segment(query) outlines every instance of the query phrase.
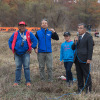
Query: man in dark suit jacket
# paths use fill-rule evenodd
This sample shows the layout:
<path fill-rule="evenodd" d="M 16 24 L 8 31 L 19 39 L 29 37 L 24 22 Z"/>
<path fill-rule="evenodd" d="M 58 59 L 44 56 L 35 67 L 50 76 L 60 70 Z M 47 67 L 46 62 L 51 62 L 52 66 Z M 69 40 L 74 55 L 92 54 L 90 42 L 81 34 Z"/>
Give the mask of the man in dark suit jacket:
<path fill-rule="evenodd" d="M 76 49 L 75 55 L 74 56 L 74 60 L 76 68 L 77 75 L 78 85 L 78 92 L 82 91 L 81 90 L 84 86 L 84 79 L 85 77 L 85 82 L 86 82 L 90 69 L 90 63 L 92 59 L 93 49 L 93 40 L 92 36 L 88 33 L 87 34 L 85 24 L 81 23 L 83 24 L 79 24 L 78 27 L 79 36 L 75 38 L 75 40 L 72 46 L 73 51 L 74 50 Z M 88 91 L 91 92 L 92 86 L 91 76 L 90 74 L 86 85 L 86 93 L 88 93 Z"/>

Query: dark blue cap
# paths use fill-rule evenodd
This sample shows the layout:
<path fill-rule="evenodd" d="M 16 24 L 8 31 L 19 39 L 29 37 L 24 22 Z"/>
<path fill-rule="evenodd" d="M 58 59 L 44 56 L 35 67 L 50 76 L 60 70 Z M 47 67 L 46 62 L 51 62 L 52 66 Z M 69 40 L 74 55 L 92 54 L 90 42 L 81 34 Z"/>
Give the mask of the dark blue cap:
<path fill-rule="evenodd" d="M 64 35 L 62 36 L 71 36 L 70 32 L 64 32 Z"/>

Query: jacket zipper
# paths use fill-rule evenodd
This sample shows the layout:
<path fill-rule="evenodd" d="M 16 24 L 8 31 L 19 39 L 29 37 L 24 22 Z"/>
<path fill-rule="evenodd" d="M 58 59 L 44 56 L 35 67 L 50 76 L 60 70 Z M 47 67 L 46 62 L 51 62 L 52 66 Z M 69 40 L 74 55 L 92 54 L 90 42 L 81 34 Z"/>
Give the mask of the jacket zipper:
<path fill-rule="evenodd" d="M 46 29 L 45 31 L 45 46 L 46 44 Z M 47 45 L 46 47 L 46 53 L 47 51 Z"/>

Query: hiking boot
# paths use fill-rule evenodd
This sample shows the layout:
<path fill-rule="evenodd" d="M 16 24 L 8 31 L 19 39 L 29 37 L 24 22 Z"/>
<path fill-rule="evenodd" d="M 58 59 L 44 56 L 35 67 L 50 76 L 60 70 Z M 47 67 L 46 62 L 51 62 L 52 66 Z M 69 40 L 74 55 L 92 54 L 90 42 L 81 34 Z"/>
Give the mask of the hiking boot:
<path fill-rule="evenodd" d="M 19 86 L 18 83 L 14 83 L 13 86 L 16 87 L 14 86 Z"/>
<path fill-rule="evenodd" d="M 29 81 L 27 84 L 26 82 L 26 86 L 29 86 L 30 88 L 31 84 Z"/>

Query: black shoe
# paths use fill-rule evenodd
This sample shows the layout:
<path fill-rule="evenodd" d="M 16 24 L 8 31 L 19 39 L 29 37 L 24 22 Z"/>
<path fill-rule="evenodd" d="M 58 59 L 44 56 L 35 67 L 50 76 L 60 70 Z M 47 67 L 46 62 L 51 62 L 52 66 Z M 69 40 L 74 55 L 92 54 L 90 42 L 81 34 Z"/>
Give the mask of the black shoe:
<path fill-rule="evenodd" d="M 77 91 L 77 94 L 81 94 L 82 90 L 80 87 Z"/>
<path fill-rule="evenodd" d="M 92 90 L 91 87 L 87 87 L 86 90 L 86 94 L 91 93 Z"/>

